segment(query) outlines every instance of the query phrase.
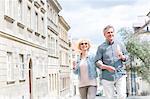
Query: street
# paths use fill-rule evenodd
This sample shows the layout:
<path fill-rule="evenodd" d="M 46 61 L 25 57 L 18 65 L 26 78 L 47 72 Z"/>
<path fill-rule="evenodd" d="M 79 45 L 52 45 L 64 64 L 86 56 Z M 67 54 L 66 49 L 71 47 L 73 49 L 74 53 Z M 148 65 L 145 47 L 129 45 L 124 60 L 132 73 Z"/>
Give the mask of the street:
<path fill-rule="evenodd" d="M 150 99 L 150 96 L 130 96 L 126 99 Z M 107 99 L 103 96 L 97 96 L 96 99 Z M 80 97 L 78 96 L 73 96 L 73 97 L 69 99 L 80 99 Z"/>

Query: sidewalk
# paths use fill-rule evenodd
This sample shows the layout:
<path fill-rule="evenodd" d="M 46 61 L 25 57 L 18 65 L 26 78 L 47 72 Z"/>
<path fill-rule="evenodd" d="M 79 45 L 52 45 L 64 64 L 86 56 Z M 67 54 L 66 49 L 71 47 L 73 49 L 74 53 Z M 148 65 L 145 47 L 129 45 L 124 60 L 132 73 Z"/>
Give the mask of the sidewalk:
<path fill-rule="evenodd" d="M 77 95 L 73 96 L 69 99 L 79 99 L 81 98 Z"/>
<path fill-rule="evenodd" d="M 150 99 L 150 96 L 130 96 L 126 99 Z"/>
<path fill-rule="evenodd" d="M 126 99 L 150 99 L 150 96 L 130 96 Z M 77 95 L 70 98 L 71 99 L 79 99 L 81 98 Z M 103 96 L 97 96 L 96 99 L 107 99 Z"/>

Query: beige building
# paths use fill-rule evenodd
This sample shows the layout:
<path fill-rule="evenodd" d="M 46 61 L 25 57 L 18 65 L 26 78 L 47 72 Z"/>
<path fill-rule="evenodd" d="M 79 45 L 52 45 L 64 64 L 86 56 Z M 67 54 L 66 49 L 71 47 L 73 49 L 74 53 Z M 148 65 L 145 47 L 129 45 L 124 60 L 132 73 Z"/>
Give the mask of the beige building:
<path fill-rule="evenodd" d="M 59 34 L 60 32 L 59 37 L 60 41 L 59 42 L 59 54 L 60 70 L 60 86 L 59 93 L 60 91 L 60 96 L 64 98 L 69 96 L 70 90 L 70 67 L 71 63 L 70 54 L 70 44 L 69 40 L 68 35 L 67 33 L 70 28 L 70 27 L 67 22 L 66 22 L 62 16 L 59 16 Z"/>
<path fill-rule="evenodd" d="M 59 96 L 59 89 L 60 85 L 59 84 L 59 72 L 60 68 L 59 57 L 59 41 L 58 20 L 59 22 L 58 18 L 59 18 L 58 14 L 60 11 L 62 9 L 60 5 L 57 1 L 58 0 L 47 0 L 47 34 L 48 40 L 47 38 L 48 42 L 48 69 L 49 81 L 48 79 L 49 86 L 48 88 L 50 93 L 50 97 L 53 98 L 58 98 Z"/>
<path fill-rule="evenodd" d="M 47 64 L 47 58 L 46 37 L 46 27 L 45 29 L 46 21 L 45 4 L 45 0 L 35 0 L 37 1 L 29 0 L 0 0 L 0 33 L 0 99 L 40 99 L 40 97 L 44 97 L 44 96 L 48 95 L 48 85 Z"/>
<path fill-rule="evenodd" d="M 60 50 L 59 35 L 61 32 L 59 26 L 59 13 L 62 9 L 59 3 L 55 0 L 0 0 L 0 39 L 0 99 L 48 99 L 54 99 L 60 97 L 62 82 L 60 78 L 60 69 L 62 69 L 60 65 L 61 64 L 63 60 L 60 62 L 59 54 Z M 68 45 L 68 40 L 67 36 L 64 40 Z M 66 24 L 63 26 L 67 28 L 65 34 L 69 29 Z M 66 50 L 66 54 L 67 52 L 69 57 L 69 50 Z M 69 66 L 69 63 L 65 63 L 65 65 Z M 63 88 L 68 88 L 67 86 Z M 69 71 L 67 70 L 68 75 Z"/>

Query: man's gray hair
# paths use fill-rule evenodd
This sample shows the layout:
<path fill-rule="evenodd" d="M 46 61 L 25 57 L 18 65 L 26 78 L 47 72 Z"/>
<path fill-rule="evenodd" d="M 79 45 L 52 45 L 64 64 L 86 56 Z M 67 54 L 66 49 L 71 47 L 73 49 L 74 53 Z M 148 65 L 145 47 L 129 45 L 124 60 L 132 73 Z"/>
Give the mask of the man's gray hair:
<path fill-rule="evenodd" d="M 108 25 L 103 29 L 103 33 L 105 33 L 108 29 L 112 28 L 114 31 L 114 27 L 112 25 Z"/>

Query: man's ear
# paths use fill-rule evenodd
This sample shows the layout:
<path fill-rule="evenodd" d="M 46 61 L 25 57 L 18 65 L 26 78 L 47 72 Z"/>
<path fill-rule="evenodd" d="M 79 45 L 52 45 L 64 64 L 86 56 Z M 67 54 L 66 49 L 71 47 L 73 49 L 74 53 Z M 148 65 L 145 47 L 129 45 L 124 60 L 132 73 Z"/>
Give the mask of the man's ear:
<path fill-rule="evenodd" d="M 106 33 L 106 32 L 103 33 L 105 37 Z"/>

